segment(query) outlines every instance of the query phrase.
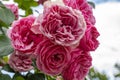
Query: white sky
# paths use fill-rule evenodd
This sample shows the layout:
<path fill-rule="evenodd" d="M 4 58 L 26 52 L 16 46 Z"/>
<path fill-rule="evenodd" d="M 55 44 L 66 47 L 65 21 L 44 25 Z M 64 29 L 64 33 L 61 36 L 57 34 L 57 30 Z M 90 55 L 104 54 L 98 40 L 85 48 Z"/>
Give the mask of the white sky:
<path fill-rule="evenodd" d="M 100 45 L 98 49 L 94 52 L 92 53 L 93 59 L 93 66 L 94 66 L 101 71 L 101 70 L 105 70 L 109 74 L 111 75 L 115 70 L 114 70 L 113 66 L 115 63 L 119 63 L 120 65 L 120 9 L 119 11 L 120 7 L 120 3 L 115 3 L 111 2 L 110 4 L 110 2 L 108 3 L 97 5 L 95 10 L 94 11 L 95 16 L 97 21 L 96 26 L 101 35 L 100 35 L 99 39 L 100 41 Z M 113 80 L 115 79 L 110 79 Z"/>

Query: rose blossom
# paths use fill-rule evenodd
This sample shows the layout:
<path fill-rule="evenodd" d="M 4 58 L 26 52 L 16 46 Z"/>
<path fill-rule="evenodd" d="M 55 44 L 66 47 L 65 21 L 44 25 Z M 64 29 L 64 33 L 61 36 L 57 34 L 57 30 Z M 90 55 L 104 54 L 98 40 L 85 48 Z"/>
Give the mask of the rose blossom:
<path fill-rule="evenodd" d="M 72 54 L 72 59 L 70 63 L 70 65 L 68 65 L 68 66 L 64 71 L 62 75 L 64 80 L 84 80 L 84 79 L 87 74 L 89 70 L 91 65 L 92 65 L 92 59 L 89 53 L 89 52 L 82 51 L 78 49 L 74 50 L 71 54 Z"/>
<path fill-rule="evenodd" d="M 9 62 L 8 62 L 10 66 L 14 71 L 23 72 L 28 71 L 32 69 L 33 69 L 32 62 L 30 55 L 24 55 L 22 54 L 21 56 L 21 52 L 17 51 L 13 51 L 15 52 L 11 54 L 9 60 Z"/>
<path fill-rule="evenodd" d="M 98 42 L 97 38 L 100 34 L 99 33 L 95 27 L 91 25 L 88 25 L 86 30 L 85 34 L 81 40 L 79 46 L 78 47 L 86 51 L 94 51 L 99 45 L 99 40 Z"/>
<path fill-rule="evenodd" d="M 84 16 L 85 19 L 87 24 L 90 22 L 93 26 L 96 22 L 94 15 L 93 17 L 92 7 L 88 4 L 87 0 L 63 0 L 65 4 L 66 5 L 72 7 L 72 8 L 80 10 Z"/>
<path fill-rule="evenodd" d="M 38 3 L 41 4 L 42 4 L 46 1 L 48 0 L 38 0 Z"/>
<path fill-rule="evenodd" d="M 80 40 L 83 36 L 86 28 L 86 26 L 83 16 L 80 11 L 76 10 L 66 6 L 62 5 L 60 5 L 48 2 L 43 6 L 45 7 L 42 17 L 36 19 L 40 19 L 36 21 L 39 21 L 40 26 L 38 26 L 42 34 L 54 42 L 60 45 L 65 46 L 76 46 Z"/>
<path fill-rule="evenodd" d="M 33 50 L 35 50 L 37 45 L 40 41 L 41 35 L 35 34 L 31 31 L 31 27 L 34 21 L 35 21 L 35 17 L 31 15 L 30 16 L 23 18 L 19 20 L 13 22 L 12 27 L 13 28 L 8 31 L 8 34 L 12 42 L 12 44 L 15 50 L 16 50 L 26 53 L 30 52 L 31 53 L 35 51 Z"/>
<path fill-rule="evenodd" d="M 90 51 L 94 51 L 98 46 L 99 45 L 99 41 L 97 39 L 100 34 L 99 33 L 95 27 L 94 25 L 96 21 L 95 22 L 95 17 L 93 15 L 92 8 L 87 2 L 87 0 L 63 0 L 66 5 L 72 7 L 72 8 L 80 10 L 84 16 L 87 26 L 87 28 L 84 36 L 83 37 L 80 41 L 79 47 L 83 49 L 84 50 Z"/>
<path fill-rule="evenodd" d="M 49 75 L 57 75 L 61 73 L 64 69 L 68 63 L 71 57 L 69 51 L 70 51 L 69 49 L 62 46 L 53 44 L 50 40 L 46 39 L 43 39 L 43 41 L 41 41 L 36 50 L 37 58 L 36 64 L 37 64 L 38 69 Z"/>
<path fill-rule="evenodd" d="M 15 16 L 15 19 L 18 19 L 18 6 L 17 6 L 14 4 L 5 4 L 5 6 L 13 12 Z"/>
<path fill-rule="evenodd" d="M 36 34 L 41 34 L 41 31 L 39 29 L 40 24 L 40 20 L 38 20 L 42 18 L 42 14 L 40 14 L 35 20 L 31 27 L 31 31 Z"/>

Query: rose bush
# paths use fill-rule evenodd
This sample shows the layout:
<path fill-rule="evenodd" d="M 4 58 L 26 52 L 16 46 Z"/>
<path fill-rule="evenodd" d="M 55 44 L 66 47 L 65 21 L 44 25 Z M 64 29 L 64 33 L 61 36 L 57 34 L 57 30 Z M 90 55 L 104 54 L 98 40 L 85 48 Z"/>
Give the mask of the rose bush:
<path fill-rule="evenodd" d="M 6 7 L 0 2 L 0 12 L 1 10 L 0 19 L 0 45 L 0 66 L 2 62 L 3 67 L 0 71 L 0 80 L 1 78 L 1 74 L 2 74 L 1 70 L 5 70 L 9 71 L 9 70 L 14 73 L 13 80 L 38 80 L 38 79 L 45 80 L 84 80 L 89 71 L 90 68 L 92 64 L 92 58 L 90 55 L 90 51 L 95 51 L 99 45 L 99 41 L 97 39 L 99 35 L 100 35 L 95 26 L 95 17 L 93 16 L 92 7 L 88 4 L 86 0 L 61 0 L 57 1 L 37 0 L 39 1 L 33 0 L 25 0 L 19 1 L 21 0 L 15 0 L 16 4 L 17 2 L 20 9 L 26 10 L 24 15 L 20 15 L 18 19 L 18 8 L 14 4 L 10 5 L 7 4 Z M 40 13 L 36 10 L 34 11 L 38 12 L 39 16 L 34 17 L 33 15 L 28 15 L 33 13 L 32 12 L 32 7 L 38 5 L 38 4 L 43 5 L 43 12 L 39 14 Z M 10 41 L 7 37 L 5 33 L 6 29 L 4 28 L 9 28 L 7 32 L 7 34 L 10 39 Z M 16 18 L 16 20 L 14 20 L 14 19 L 14 14 Z M 27 72 L 26 74 L 22 74 L 23 72 Z M 11 78 L 10 78 L 6 80 L 12 80 Z M 10 16 L 7 16 L 9 14 L 10 12 Z M 6 19 L 9 17 L 11 19 Z M 32 72 L 30 71 L 32 68 Z M 8 12 L 8 14 L 7 13 L 3 12 Z M 4 41 L 5 43 L 1 42 Z M 3 17 L 1 15 L 2 13 Z M 5 68 L 10 68 L 8 69 Z M 13 70 L 10 69 L 12 68 Z"/>

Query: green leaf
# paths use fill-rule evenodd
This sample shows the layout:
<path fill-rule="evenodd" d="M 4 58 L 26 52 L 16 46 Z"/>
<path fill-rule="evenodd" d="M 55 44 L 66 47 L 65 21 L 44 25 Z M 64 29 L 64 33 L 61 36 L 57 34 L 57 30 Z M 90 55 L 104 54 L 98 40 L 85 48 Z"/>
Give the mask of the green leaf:
<path fill-rule="evenodd" d="M 33 14 L 32 9 L 28 9 L 27 11 L 26 9 L 25 15 L 27 16 L 31 14 Z"/>
<path fill-rule="evenodd" d="M 91 68 L 88 75 L 90 79 L 91 80 L 95 80 L 97 78 L 99 80 L 108 80 L 108 76 L 104 73 L 101 73 L 96 70 L 93 68 Z"/>
<path fill-rule="evenodd" d="M 45 80 L 45 75 L 41 73 L 35 73 L 37 74 L 33 74 L 29 76 L 27 80 Z"/>
<path fill-rule="evenodd" d="M 14 70 L 8 65 L 10 64 L 5 64 L 7 65 L 4 65 L 2 69 L 9 72 L 14 72 Z"/>
<path fill-rule="evenodd" d="M 95 10 L 95 3 L 91 1 L 88 1 L 88 5 L 89 3 Z"/>
<path fill-rule="evenodd" d="M 5 35 L 5 31 L 4 31 L 3 27 L 0 26 L 0 33 L 1 31 L 0 35 L 1 34 Z"/>
<path fill-rule="evenodd" d="M 21 76 L 22 78 L 22 75 L 18 72 L 17 71 L 14 75 L 12 80 L 16 80 L 16 78 Z"/>
<path fill-rule="evenodd" d="M 18 3 L 18 7 L 24 10 L 25 10 L 25 16 L 27 16 L 31 14 L 33 14 L 33 12 L 31 8 L 32 7 L 38 6 L 38 3 L 34 0 L 14 0 L 14 2 Z"/>
<path fill-rule="evenodd" d="M 0 0 L 0 7 L 5 7 L 2 3 Z"/>
<path fill-rule="evenodd" d="M 120 77 L 120 73 L 116 74 L 115 73 L 115 77 Z"/>
<path fill-rule="evenodd" d="M 27 75 L 25 76 L 28 78 L 32 75 L 34 74 L 28 71 Z"/>
<path fill-rule="evenodd" d="M 5 1 L 10 1 L 8 0 L 2 0 Z"/>
<path fill-rule="evenodd" d="M 47 80 L 56 80 L 56 78 L 52 76 L 46 75 Z"/>
<path fill-rule="evenodd" d="M 118 64 L 115 64 L 115 68 L 120 72 L 120 64 L 116 63 Z"/>
<path fill-rule="evenodd" d="M 0 25 L 7 27 L 14 21 L 15 17 L 11 10 L 6 8 L 0 1 Z"/>
<path fill-rule="evenodd" d="M 6 64 L 8 61 L 8 56 L 3 56 L 3 59 Z"/>
<path fill-rule="evenodd" d="M 9 55 L 9 54 L 13 52 L 13 49 L 10 43 L 10 40 L 6 37 L 8 36 L 2 35 L 0 35 L 0 57 Z"/>
<path fill-rule="evenodd" d="M 5 74 L 0 74 L 0 80 L 11 80 L 11 77 L 9 75 Z"/>
<path fill-rule="evenodd" d="M 38 6 L 38 3 L 34 1 L 33 1 L 29 4 L 33 7 L 34 7 Z"/>
<path fill-rule="evenodd" d="M 18 78 L 17 76 L 15 80 L 25 80 L 22 76 L 18 76 Z"/>

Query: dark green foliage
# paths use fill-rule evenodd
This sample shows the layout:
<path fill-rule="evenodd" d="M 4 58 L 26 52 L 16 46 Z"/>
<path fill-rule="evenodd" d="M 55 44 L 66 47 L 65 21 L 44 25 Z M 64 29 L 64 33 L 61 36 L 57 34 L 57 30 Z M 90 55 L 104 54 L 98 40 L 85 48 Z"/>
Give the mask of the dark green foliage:
<path fill-rule="evenodd" d="M 100 80 L 109 80 L 106 74 L 105 73 L 101 73 L 96 70 L 93 68 L 91 68 L 89 73 L 88 76 L 90 80 L 97 80 L 95 79 Z"/>
<path fill-rule="evenodd" d="M 14 70 L 10 68 L 9 64 L 5 64 L 7 65 L 4 65 L 2 69 L 8 72 L 14 72 Z"/>
<path fill-rule="evenodd" d="M 6 29 L 10 27 L 12 22 L 14 21 L 15 17 L 13 13 L 12 14 L 11 10 L 7 9 L 1 1 L 0 2 L 0 59 L 3 59 L 4 62 L 3 56 L 4 58 L 4 56 L 8 56 L 10 54 L 14 51 L 11 45 L 10 40 L 9 38 L 8 40 L 8 38 L 5 33 L 6 33 L 5 30 Z M 49 76 L 42 73 L 40 73 L 40 72 L 37 68 L 35 63 L 36 61 L 37 60 L 33 60 L 34 73 L 29 72 L 25 75 L 22 75 L 21 73 L 13 71 L 8 64 L 4 64 L 4 65 L 0 71 L 0 80 L 52 80 L 57 80 L 55 79 L 56 77 L 57 76 L 53 77 Z M 18 7 L 23 10 L 25 10 L 25 15 L 22 16 L 27 16 L 33 13 L 33 12 L 31 8 L 31 7 L 35 7 L 39 5 L 38 4 L 37 1 L 33 0 L 14 0 L 14 2 L 18 3 Z M 89 73 L 86 79 L 84 80 L 109 80 L 109 78 L 106 73 L 102 73 L 98 71 L 93 68 L 91 68 Z M 120 64 L 116 64 L 115 67 L 117 70 L 119 72 L 114 74 L 115 78 L 120 78 Z M 9 75 L 5 74 L 4 75 L 1 71 L 2 70 L 9 72 L 15 73 L 13 77 L 12 78 L 12 79 L 11 78 Z M 95 4 L 92 2 L 87 2 L 94 8 L 95 8 Z M 2 63 L 1 61 L 0 63 Z"/>
<path fill-rule="evenodd" d="M 36 74 L 32 74 L 28 76 L 27 80 L 45 80 L 45 75 L 41 73 L 34 73 Z"/>
<path fill-rule="evenodd" d="M 0 35 L 0 57 L 8 55 L 13 52 L 13 49 L 10 43 L 10 40 L 6 37 L 8 36 L 2 35 Z"/>
<path fill-rule="evenodd" d="M 8 28 L 13 21 L 14 21 L 15 17 L 11 10 L 7 9 L 0 1 L 0 27 L 7 27 Z"/>
<path fill-rule="evenodd" d="M 38 6 L 38 3 L 34 0 L 14 0 L 14 2 L 18 3 L 19 8 L 22 8 L 20 9 L 25 10 L 25 16 L 27 16 L 33 13 L 32 9 L 30 8 L 33 7 Z"/>
<path fill-rule="evenodd" d="M 115 73 L 114 75 L 117 79 L 119 77 L 120 79 L 120 64 L 116 64 L 115 67 L 119 73 Z"/>
<path fill-rule="evenodd" d="M 88 1 L 89 4 L 94 8 L 95 8 L 95 3 L 90 1 Z"/>
<path fill-rule="evenodd" d="M 11 80 L 11 77 L 9 75 L 5 74 L 0 74 L 0 80 Z"/>

